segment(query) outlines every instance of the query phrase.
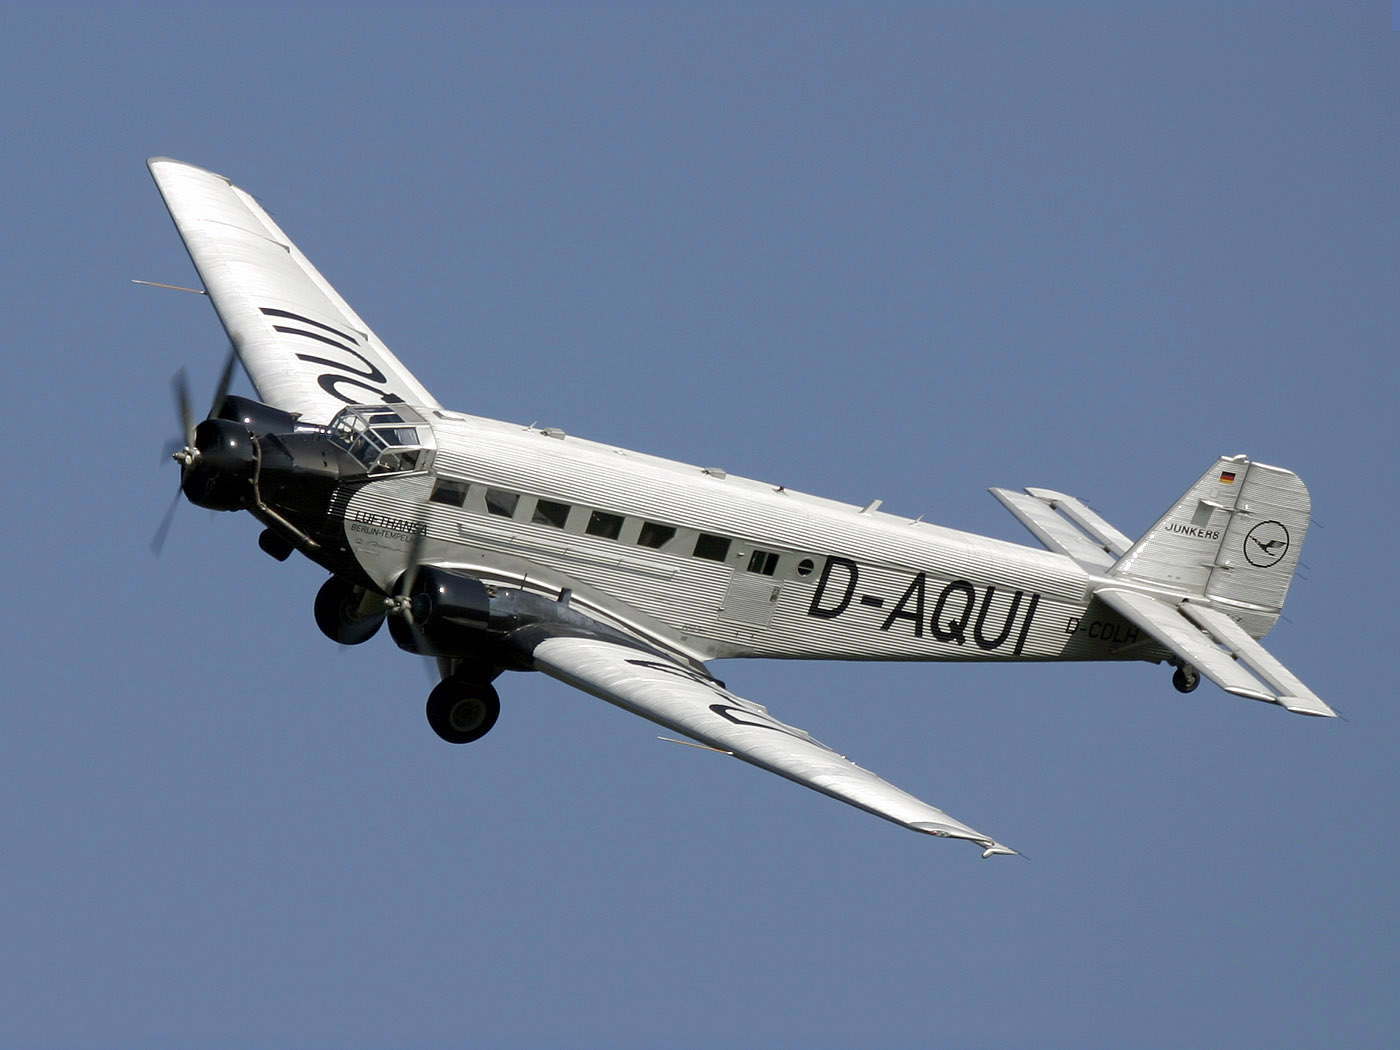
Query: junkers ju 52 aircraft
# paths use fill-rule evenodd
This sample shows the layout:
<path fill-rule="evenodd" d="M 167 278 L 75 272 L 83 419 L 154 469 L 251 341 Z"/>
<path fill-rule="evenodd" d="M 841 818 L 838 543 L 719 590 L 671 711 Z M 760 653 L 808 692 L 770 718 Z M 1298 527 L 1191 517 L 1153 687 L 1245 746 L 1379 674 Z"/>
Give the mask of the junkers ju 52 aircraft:
<path fill-rule="evenodd" d="M 680 734 L 918 832 L 975 842 L 986 856 L 1016 852 L 866 770 L 728 689 L 706 669 L 708 660 L 741 657 L 883 660 L 1142 660 L 1172 664 L 1176 688 L 1189 692 L 1204 674 L 1230 693 L 1320 717 L 1335 713 L 1258 643 L 1280 614 L 1310 518 L 1310 494 L 1294 472 L 1236 457 L 1218 460 L 1134 543 L 1076 498 L 1044 489 L 991 491 L 1048 550 L 950 530 L 753 481 L 540 429 L 448 411 L 416 380 L 251 196 L 218 174 L 161 157 L 148 164 L 215 309 L 261 400 L 226 395 L 232 359 L 209 417 L 196 425 L 187 408 L 180 488 L 192 503 L 217 510 L 247 511 L 263 525 L 261 548 L 281 560 L 297 550 L 331 573 L 315 600 L 315 621 L 327 636 L 345 645 L 368 641 L 386 620 L 398 646 L 436 659 L 442 676 L 427 701 L 428 723 L 445 740 L 461 744 L 483 737 L 500 713 L 494 681 L 503 670 L 538 670 Z"/>

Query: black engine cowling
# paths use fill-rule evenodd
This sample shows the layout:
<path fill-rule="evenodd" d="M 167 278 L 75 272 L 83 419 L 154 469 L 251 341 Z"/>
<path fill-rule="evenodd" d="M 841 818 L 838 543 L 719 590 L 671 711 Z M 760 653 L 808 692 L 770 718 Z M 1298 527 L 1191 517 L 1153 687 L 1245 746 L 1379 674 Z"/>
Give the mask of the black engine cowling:
<path fill-rule="evenodd" d="M 430 656 L 461 657 L 483 643 L 491 622 L 491 599 L 486 587 L 479 579 L 433 566 L 421 566 L 414 575 L 410 593 L 402 596 L 409 598 L 409 617 L 395 616 L 390 619 L 390 632 L 400 648 Z"/>
<path fill-rule="evenodd" d="M 258 470 L 259 452 L 254 438 L 245 426 L 238 422 L 216 418 L 209 418 L 200 423 L 195 431 L 194 457 L 183 472 L 181 486 L 186 497 L 196 505 L 217 510 L 241 510 L 253 506 L 256 498 L 254 483 Z"/>
<path fill-rule="evenodd" d="M 566 596 L 562 600 L 513 588 L 488 587 L 476 577 L 445 568 L 425 564 L 412 575 L 409 594 L 397 593 L 400 615 L 389 616 L 390 633 L 401 648 L 428 656 L 470 661 L 499 668 L 530 667 L 529 653 L 532 643 L 545 635 L 569 634 L 608 639 L 631 645 L 635 641 L 571 607 Z M 401 615 L 405 597 L 409 616 Z"/>
<path fill-rule="evenodd" d="M 189 501 L 209 509 L 233 511 L 270 506 L 282 514 L 321 516 L 338 483 L 365 473 L 365 467 L 323 428 L 298 427 L 297 416 L 247 398 L 230 395 L 224 398 L 218 412 L 195 427 L 192 445 L 176 457 L 185 464 L 181 486 Z"/>
<path fill-rule="evenodd" d="M 273 433 L 282 434 L 295 432 L 298 416 L 248 398 L 237 395 L 226 395 L 223 400 L 215 417 L 240 423 L 250 432 L 262 434 Z"/>

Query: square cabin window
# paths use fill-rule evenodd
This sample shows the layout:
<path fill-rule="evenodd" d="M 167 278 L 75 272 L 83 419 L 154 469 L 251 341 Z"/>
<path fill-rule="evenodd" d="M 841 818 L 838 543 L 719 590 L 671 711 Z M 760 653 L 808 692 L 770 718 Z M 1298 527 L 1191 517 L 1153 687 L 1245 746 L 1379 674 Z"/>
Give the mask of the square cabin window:
<path fill-rule="evenodd" d="M 639 546 L 651 548 L 661 548 L 673 538 L 676 532 L 676 527 L 648 521 L 642 525 L 637 542 Z"/>
<path fill-rule="evenodd" d="M 722 562 L 727 559 L 731 542 L 729 538 L 702 533 L 697 538 L 694 550 L 694 557 Z"/>
<path fill-rule="evenodd" d="M 747 568 L 749 572 L 759 573 L 765 575 L 771 576 L 775 574 L 779 555 L 774 552 L 768 552 L 756 549 L 752 554 Z"/>
<path fill-rule="evenodd" d="M 446 478 L 438 478 L 435 482 L 430 498 L 432 502 L 460 507 L 464 505 L 468 491 L 468 482 Z"/>
<path fill-rule="evenodd" d="M 508 517 L 513 517 L 520 498 L 517 493 L 496 489 L 487 489 L 485 493 L 486 508 L 491 514 Z"/>
<path fill-rule="evenodd" d="M 570 505 L 541 499 L 537 501 L 535 509 L 532 515 L 532 522 L 562 529 L 565 525 L 570 511 Z"/>
<path fill-rule="evenodd" d="M 609 539 L 617 539 L 620 534 L 624 520 L 622 516 L 595 510 L 591 514 L 585 530 L 587 534 Z"/>

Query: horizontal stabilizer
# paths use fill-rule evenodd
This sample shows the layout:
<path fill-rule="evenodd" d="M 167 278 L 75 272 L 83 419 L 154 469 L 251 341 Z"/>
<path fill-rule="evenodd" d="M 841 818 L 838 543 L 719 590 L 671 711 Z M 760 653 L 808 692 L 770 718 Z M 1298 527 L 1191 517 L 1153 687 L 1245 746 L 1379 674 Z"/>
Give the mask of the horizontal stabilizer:
<path fill-rule="evenodd" d="M 991 493 L 1009 510 L 1049 549 L 1067 555 L 1090 572 L 1101 573 L 1111 567 L 1131 545 L 1131 540 L 1076 498 L 1046 489 L 1028 488 L 1024 494 L 1001 488 L 991 488 Z"/>
<path fill-rule="evenodd" d="M 1132 540 L 1105 520 L 1087 505 L 1075 497 L 1043 488 L 1026 488 L 1027 493 L 1063 514 L 1084 530 L 1118 558 L 1130 548 Z"/>
<path fill-rule="evenodd" d="M 1226 614 L 1206 606 L 1184 602 L 1176 604 L 1133 591 L 1107 587 L 1095 591 L 1097 597 L 1229 693 L 1244 697 L 1278 704 L 1293 712 L 1335 718 L 1335 712 L 1311 691 Z"/>
<path fill-rule="evenodd" d="M 1239 661 L 1248 663 L 1254 673 L 1263 679 L 1275 692 L 1275 702 L 1293 712 L 1324 717 L 1335 717 L 1336 712 L 1310 690 L 1280 662 L 1228 615 L 1218 610 L 1188 603 L 1181 606 L 1182 614 L 1196 623 Z"/>

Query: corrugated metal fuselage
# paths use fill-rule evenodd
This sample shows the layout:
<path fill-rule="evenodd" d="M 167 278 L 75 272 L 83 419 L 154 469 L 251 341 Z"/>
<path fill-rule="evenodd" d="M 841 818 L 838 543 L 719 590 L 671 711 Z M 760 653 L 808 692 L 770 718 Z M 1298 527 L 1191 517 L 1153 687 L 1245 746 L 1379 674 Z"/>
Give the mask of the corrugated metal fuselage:
<path fill-rule="evenodd" d="M 559 434 L 475 417 L 429 413 L 436 446 L 428 471 L 370 479 L 343 501 L 346 537 L 367 575 L 387 591 L 404 568 L 418 531 L 422 559 L 507 586 L 520 586 L 565 599 L 590 615 L 653 639 L 698 660 L 726 657 L 940 660 L 1159 658 L 1162 654 L 1132 627 L 1090 599 L 1089 575 L 1069 557 L 789 491 L 779 487 Z"/>

